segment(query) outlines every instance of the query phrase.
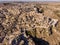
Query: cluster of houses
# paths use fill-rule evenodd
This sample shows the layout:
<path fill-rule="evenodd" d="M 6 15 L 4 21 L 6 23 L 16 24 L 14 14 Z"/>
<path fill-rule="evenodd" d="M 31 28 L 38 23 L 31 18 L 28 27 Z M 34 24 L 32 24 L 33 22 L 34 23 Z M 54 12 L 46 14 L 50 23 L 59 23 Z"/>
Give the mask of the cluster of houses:
<path fill-rule="evenodd" d="M 57 23 L 58 23 L 58 19 L 55 19 L 42 15 L 43 20 L 40 21 L 40 23 L 42 23 L 41 27 L 45 28 L 44 27 L 46 28 L 51 25 L 54 27 L 56 27 Z M 37 8 L 39 7 L 34 6 L 34 11 L 37 13 L 41 13 L 41 9 Z M 40 19 L 39 18 L 39 20 L 40 20 Z M 41 21 L 42 21 L 43 22 L 41 22 Z M 43 23 L 44 23 L 45 24 L 43 24 Z M 47 26 L 46 27 L 46 25 L 47 25 Z"/>

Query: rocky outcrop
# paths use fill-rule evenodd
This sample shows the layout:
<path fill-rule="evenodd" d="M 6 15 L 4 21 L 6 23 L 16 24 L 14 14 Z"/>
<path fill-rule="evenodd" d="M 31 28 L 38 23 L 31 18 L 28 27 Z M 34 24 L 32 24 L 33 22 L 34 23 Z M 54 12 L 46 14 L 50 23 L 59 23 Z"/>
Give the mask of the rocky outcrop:
<path fill-rule="evenodd" d="M 57 30 L 56 29 L 57 24 L 58 26 L 58 21 L 60 20 L 52 18 L 45 15 L 44 16 L 44 11 L 42 7 L 40 8 L 38 8 L 35 4 L 32 8 L 32 5 L 30 8 L 29 3 L 12 3 L 14 4 L 10 3 L 12 4 L 8 3 L 10 4 L 3 4 L 0 8 L 0 44 L 5 45 L 54 45 L 55 43 L 54 39 L 56 39 L 59 43 L 60 39 L 59 42 L 57 38 L 52 39 L 50 38 L 56 35 L 54 35 Z M 56 34 L 58 37 L 59 39 L 59 36 L 60 35 Z M 50 41 L 53 40 L 52 42 Z M 54 31 L 55 29 L 55 33 Z"/>

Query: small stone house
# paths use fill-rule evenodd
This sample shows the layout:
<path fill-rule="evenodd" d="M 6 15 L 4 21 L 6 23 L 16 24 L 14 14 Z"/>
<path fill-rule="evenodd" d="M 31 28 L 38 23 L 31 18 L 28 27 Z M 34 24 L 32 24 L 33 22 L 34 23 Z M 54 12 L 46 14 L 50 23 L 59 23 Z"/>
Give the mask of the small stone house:
<path fill-rule="evenodd" d="M 54 27 L 56 27 L 57 23 L 58 23 L 58 19 L 53 19 L 48 23 Z"/>
<path fill-rule="evenodd" d="M 58 19 L 52 19 L 53 24 L 52 22 L 53 27 L 57 27 L 56 26 L 58 22 Z"/>

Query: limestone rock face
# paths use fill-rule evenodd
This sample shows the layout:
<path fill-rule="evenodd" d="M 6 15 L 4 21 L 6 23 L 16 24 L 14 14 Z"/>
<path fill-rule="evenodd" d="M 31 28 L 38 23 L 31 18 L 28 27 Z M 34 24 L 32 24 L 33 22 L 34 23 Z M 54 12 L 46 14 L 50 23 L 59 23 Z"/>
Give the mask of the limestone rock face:
<path fill-rule="evenodd" d="M 60 45 L 60 38 L 59 40 L 60 36 L 59 33 L 60 35 L 59 28 L 60 28 L 58 24 L 60 24 L 59 22 L 60 20 L 59 21 L 60 17 L 59 19 L 55 14 L 53 17 L 53 14 L 55 13 L 51 12 L 52 11 L 48 12 L 50 9 L 49 8 L 49 4 L 48 6 L 47 4 L 48 8 L 46 8 L 46 6 L 42 4 L 43 5 L 38 5 L 41 3 L 25 3 L 21 2 L 23 3 L 2 3 L 0 7 L 0 45 Z M 49 13 L 48 15 L 46 14 Z M 50 13 L 54 13 L 52 14 Z M 37 7 L 34 7 L 35 6 Z M 47 9 L 47 12 L 46 11 Z"/>

